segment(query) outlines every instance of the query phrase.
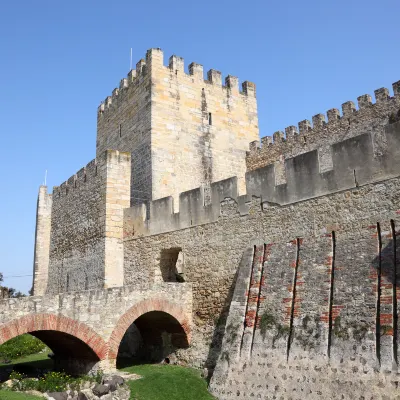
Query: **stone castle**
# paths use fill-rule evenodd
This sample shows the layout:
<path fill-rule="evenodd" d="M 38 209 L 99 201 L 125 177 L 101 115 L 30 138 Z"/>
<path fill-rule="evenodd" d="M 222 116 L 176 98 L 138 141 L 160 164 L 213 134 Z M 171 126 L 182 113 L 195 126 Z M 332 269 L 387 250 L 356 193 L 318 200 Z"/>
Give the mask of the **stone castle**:
<path fill-rule="evenodd" d="M 0 307 L 0 343 L 27 331 L 50 345 L 59 364 L 75 368 L 113 368 L 123 356 L 202 367 L 211 379 L 209 389 L 218 399 L 400 399 L 398 367 L 400 355 L 399 311 L 400 307 L 400 173 L 400 81 L 393 84 L 393 97 L 386 88 L 375 90 L 375 104 L 369 94 L 358 97 L 358 109 L 352 101 L 342 104 L 342 113 L 336 108 L 305 121 L 262 139 L 260 146 L 255 84 L 245 81 L 240 91 L 238 78 L 228 75 L 223 85 L 220 71 L 209 70 L 205 81 L 201 64 L 191 63 L 186 74 L 182 57 L 172 56 L 165 67 L 161 49 L 151 49 L 98 109 L 96 158 L 49 194 L 45 186 L 40 187 L 37 210 L 33 297 L 3 300 Z"/>

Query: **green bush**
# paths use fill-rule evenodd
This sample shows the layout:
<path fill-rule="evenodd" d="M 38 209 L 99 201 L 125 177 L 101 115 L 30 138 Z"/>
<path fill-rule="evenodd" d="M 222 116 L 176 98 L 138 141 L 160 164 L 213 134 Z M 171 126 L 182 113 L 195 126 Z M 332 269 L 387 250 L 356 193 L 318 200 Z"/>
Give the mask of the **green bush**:
<path fill-rule="evenodd" d="M 64 373 L 58 372 L 50 372 L 46 374 L 40 378 L 26 378 L 21 374 L 17 372 L 11 372 L 10 378 L 13 382 L 11 388 L 12 390 L 17 391 L 21 391 L 36 390 L 42 392 L 59 392 L 67 390 L 67 386 L 72 383 L 73 383 L 74 379 L 68 375 Z"/>
<path fill-rule="evenodd" d="M 15 359 L 38 353 L 46 348 L 45 344 L 38 339 L 31 335 L 27 334 L 23 334 L 8 341 L 0 346 L 0 359 Z"/>

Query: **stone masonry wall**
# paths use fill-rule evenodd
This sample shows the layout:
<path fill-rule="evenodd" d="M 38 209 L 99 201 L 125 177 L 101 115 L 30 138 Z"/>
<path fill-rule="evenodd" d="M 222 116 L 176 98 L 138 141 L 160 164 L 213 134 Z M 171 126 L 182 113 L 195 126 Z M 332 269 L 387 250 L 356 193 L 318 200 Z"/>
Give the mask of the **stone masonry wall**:
<path fill-rule="evenodd" d="M 330 145 L 324 159 L 329 160 L 330 168 L 321 171 L 320 165 L 321 149 L 314 150 L 285 160 L 281 169 L 277 171 L 274 164 L 269 165 L 246 173 L 247 194 L 238 195 L 238 181 L 236 177 L 212 183 L 210 187 L 211 203 L 206 205 L 204 188 L 200 187 L 180 194 L 179 199 L 179 212 L 174 214 L 172 205 L 173 199 L 169 197 L 153 201 L 149 204 L 152 218 L 146 218 L 146 207 L 143 205 L 124 210 L 124 237 L 161 233 L 217 221 L 220 215 L 220 202 L 227 198 L 236 200 L 241 214 L 246 214 L 252 197 L 260 197 L 262 202 L 285 205 L 370 183 L 398 175 L 398 168 L 400 164 L 400 147 L 399 123 L 392 123 L 385 126 L 379 143 L 385 143 L 385 148 L 381 155 L 375 154 L 376 137 L 369 132 Z M 276 182 L 282 171 L 285 177 L 285 182 Z"/>
<path fill-rule="evenodd" d="M 132 205 L 172 195 L 175 199 L 175 209 L 178 209 L 179 193 L 196 187 L 233 176 L 238 176 L 240 192 L 245 192 L 244 174 L 246 170 L 245 157 L 249 142 L 258 139 L 258 130 L 257 107 L 255 95 L 255 85 L 249 82 L 243 82 L 243 92 L 239 92 L 237 77 L 228 76 L 225 82 L 226 86 L 222 85 L 221 73 L 212 69 L 208 73 L 208 80 L 204 80 L 202 66 L 195 63 L 189 65 L 189 74 L 184 73 L 184 63 L 182 58 L 173 55 L 169 61 L 169 66 L 163 66 L 163 52 L 159 49 L 152 49 L 147 52 L 146 59 L 138 62 L 136 68 L 120 84 L 98 109 L 97 155 L 108 148 L 132 152 Z"/>
<path fill-rule="evenodd" d="M 125 284 L 141 284 L 146 281 L 152 281 L 157 278 L 163 251 L 175 248 L 181 249 L 184 256 L 184 271 L 185 280 L 193 283 L 193 305 L 194 321 L 192 346 L 183 356 L 193 364 L 213 367 L 221 348 L 221 342 L 227 314 L 233 292 L 238 266 L 246 248 L 258 243 L 291 243 L 297 237 L 304 238 L 304 246 L 311 249 L 305 252 L 307 264 L 323 264 L 331 252 L 331 241 L 323 245 L 326 254 L 322 255 L 313 252 L 314 241 L 320 243 L 318 238 L 335 231 L 338 242 L 347 239 L 350 249 L 341 253 L 342 263 L 346 263 L 346 256 L 351 257 L 353 249 L 357 257 L 364 257 L 362 247 L 357 247 L 357 239 L 371 224 L 376 228 L 378 220 L 385 227 L 391 220 L 398 221 L 400 180 L 396 177 L 385 179 L 378 175 L 379 181 L 360 185 L 353 181 L 353 186 L 322 196 L 301 200 L 284 205 L 269 202 L 266 198 L 260 206 L 260 198 L 254 197 L 245 206 L 238 204 L 239 199 L 222 199 L 219 221 L 153 235 L 148 235 L 141 233 L 139 237 L 126 238 L 124 243 L 125 261 Z M 314 281 L 306 302 L 326 302 L 326 296 L 314 294 Z M 289 249 L 285 244 L 282 251 L 286 254 L 293 253 L 291 257 L 292 266 L 296 259 L 296 249 Z M 379 254 L 376 247 L 375 253 L 369 251 L 368 256 L 371 260 Z M 292 284 L 292 279 L 288 276 L 282 288 Z M 399 131 L 399 124 L 394 124 L 392 135 Z M 317 283 L 325 286 L 330 284 L 318 278 Z M 398 162 L 394 157 L 391 165 L 395 169 Z M 278 262 L 281 256 L 277 254 L 275 258 Z M 281 277 L 281 272 L 277 270 L 276 275 Z M 295 324 L 301 324 L 300 320 L 295 320 Z M 343 277 L 343 282 L 347 282 L 347 278 Z M 353 168 L 348 171 L 353 174 Z"/>
<path fill-rule="evenodd" d="M 189 65 L 189 74 L 185 74 L 183 58 L 176 56 L 170 57 L 168 66 L 163 66 L 163 59 L 161 51 L 156 62 L 153 54 L 152 71 L 152 142 L 153 200 L 173 195 L 175 211 L 178 207 L 179 193 L 234 176 L 238 177 L 239 193 L 245 193 L 245 183 L 244 178 L 246 167 L 244 160 L 250 142 L 259 138 L 255 85 L 245 81 L 242 86 L 243 92 L 239 92 L 239 83 L 238 78 L 228 75 L 223 86 L 220 72 L 213 70 L 208 71 L 207 80 L 204 80 L 203 66 L 194 62 Z"/>
<path fill-rule="evenodd" d="M 99 216 L 105 219 L 105 255 L 104 278 L 104 288 L 123 286 L 123 272 L 124 268 L 123 247 L 123 217 L 124 209 L 130 205 L 131 181 L 131 154 L 117 151 L 107 151 L 105 190 L 105 214 Z"/>
<path fill-rule="evenodd" d="M 299 238 L 286 242 L 263 243 L 247 250 L 242 260 L 226 326 L 223 347 L 210 387 L 212 392 L 220 399 L 262 398 L 267 394 L 284 399 L 324 399 L 397 398 L 400 379 L 398 372 L 398 303 L 399 263 L 397 238 L 400 234 L 398 211 L 370 220 L 357 226 Z"/>
<path fill-rule="evenodd" d="M 130 205 L 130 154 L 116 151 L 106 151 L 61 185 L 53 189 L 53 197 L 50 248 L 50 261 L 47 293 L 55 293 L 116 286 L 122 286 L 123 264 L 122 232 L 123 224 L 123 209 Z"/>
<path fill-rule="evenodd" d="M 266 136 L 261 139 L 261 144 L 257 141 L 250 144 L 250 150 L 247 154 L 246 160 L 247 170 L 251 171 L 273 163 L 277 172 L 281 171 L 284 160 L 315 149 L 319 149 L 320 172 L 331 169 L 330 145 L 364 133 L 369 133 L 373 134 L 374 153 L 378 156 L 385 151 L 387 144 L 384 140 L 384 127 L 389 123 L 400 119 L 400 81 L 393 84 L 394 97 L 390 97 L 388 89 L 382 88 L 375 90 L 376 103 L 372 103 L 371 95 L 358 96 L 358 111 L 352 100 L 342 104 L 342 117 L 338 109 L 331 109 L 327 111 L 328 120 L 323 114 L 318 114 L 312 117 L 312 126 L 309 120 L 299 122 L 298 127 L 290 126 L 285 129 L 285 133 L 279 131 L 274 133 L 272 137 Z M 283 173 L 277 176 L 277 184 L 285 182 L 285 177 Z"/>
<path fill-rule="evenodd" d="M 96 154 L 98 156 L 108 149 L 113 149 L 131 153 L 132 164 L 131 185 L 131 204 L 137 204 L 151 200 L 152 174 L 151 133 L 151 75 L 148 71 L 151 66 L 151 61 L 146 67 L 145 60 L 140 60 L 136 66 L 136 70 L 132 70 L 125 79 L 121 80 L 120 84 L 98 109 L 97 122 L 97 131 Z"/>
<path fill-rule="evenodd" d="M 47 286 L 49 262 L 50 242 L 51 219 L 52 199 L 52 195 L 47 193 L 47 186 L 40 186 L 37 205 L 37 206 L 35 241 L 34 253 L 33 280 L 33 285 L 32 287 L 34 295 L 44 295 L 46 291 Z"/>

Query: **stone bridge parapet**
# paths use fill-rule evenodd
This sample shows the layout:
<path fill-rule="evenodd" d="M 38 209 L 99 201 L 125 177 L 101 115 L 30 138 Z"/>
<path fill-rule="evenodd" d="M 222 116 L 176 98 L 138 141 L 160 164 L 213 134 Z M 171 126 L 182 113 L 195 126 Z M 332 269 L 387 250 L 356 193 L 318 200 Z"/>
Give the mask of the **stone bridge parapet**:
<path fill-rule="evenodd" d="M 82 346 L 84 342 L 90 348 L 96 357 L 95 361 L 107 362 L 113 366 L 117 357 L 119 345 L 126 331 L 136 319 L 150 312 L 160 312 L 168 314 L 182 329 L 189 344 L 191 337 L 192 315 L 192 287 L 190 283 L 162 283 L 145 287 L 127 286 L 116 288 L 81 291 L 54 295 L 36 296 L 14 299 L 7 299 L 0 301 L 0 345 L 12 338 L 25 333 L 30 333 L 44 341 L 56 353 L 57 349 L 62 354 L 75 357 L 72 347 L 80 349 L 81 353 L 76 356 L 86 358 Z"/>

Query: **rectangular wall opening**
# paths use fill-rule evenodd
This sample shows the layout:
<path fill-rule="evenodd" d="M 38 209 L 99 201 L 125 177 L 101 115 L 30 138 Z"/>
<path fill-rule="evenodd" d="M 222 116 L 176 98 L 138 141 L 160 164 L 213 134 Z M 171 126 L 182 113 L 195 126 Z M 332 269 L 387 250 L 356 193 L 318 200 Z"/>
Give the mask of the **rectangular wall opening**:
<path fill-rule="evenodd" d="M 184 282 L 184 266 L 182 248 L 171 248 L 169 249 L 162 249 L 160 257 L 160 268 L 161 280 L 165 282 Z"/>

